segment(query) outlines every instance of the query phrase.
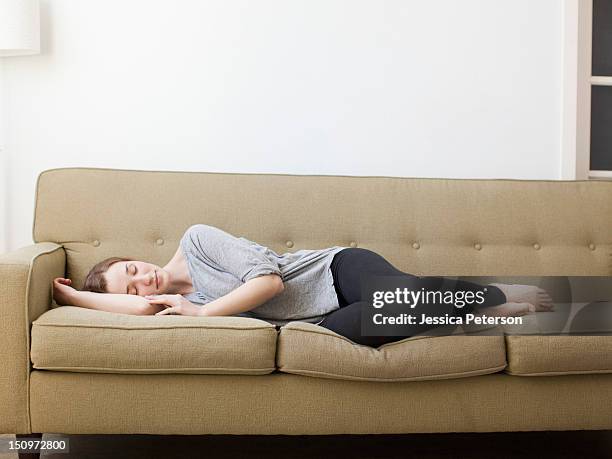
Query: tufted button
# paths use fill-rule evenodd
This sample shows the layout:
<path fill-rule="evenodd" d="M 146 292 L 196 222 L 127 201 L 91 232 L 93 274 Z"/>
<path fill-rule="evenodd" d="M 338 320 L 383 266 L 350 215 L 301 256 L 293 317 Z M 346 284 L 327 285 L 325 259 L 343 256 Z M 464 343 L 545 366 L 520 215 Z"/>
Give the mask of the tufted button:
<path fill-rule="evenodd" d="M 355 248 L 357 247 L 357 243 L 354 241 L 353 241 L 349 243 L 350 247 Z"/>
<path fill-rule="evenodd" d="M 100 246 L 100 242 L 99 240 L 95 240 L 92 242 L 93 246 L 97 247 Z"/>
<path fill-rule="evenodd" d="M 286 246 L 289 248 L 292 248 L 294 245 L 293 241 L 290 241 L 290 240 L 286 242 Z"/>
<path fill-rule="evenodd" d="M 533 247 L 536 250 L 540 250 L 541 246 L 539 245 L 541 244 L 535 243 L 534 242 Z"/>
<path fill-rule="evenodd" d="M 591 251 L 594 251 L 596 248 L 595 244 L 591 243 L 592 244 L 588 244 L 590 245 L 588 246 Z"/>
<path fill-rule="evenodd" d="M 160 239 L 157 239 L 156 244 L 160 246 L 164 244 L 164 240 L 162 238 L 158 238 Z"/>
<path fill-rule="evenodd" d="M 413 249 L 418 250 L 420 248 L 420 244 L 418 242 L 414 242 L 412 245 Z"/>
<path fill-rule="evenodd" d="M 476 243 L 475 245 L 474 243 L 474 247 L 476 250 L 480 250 L 482 249 L 482 245 L 478 243 Z"/>

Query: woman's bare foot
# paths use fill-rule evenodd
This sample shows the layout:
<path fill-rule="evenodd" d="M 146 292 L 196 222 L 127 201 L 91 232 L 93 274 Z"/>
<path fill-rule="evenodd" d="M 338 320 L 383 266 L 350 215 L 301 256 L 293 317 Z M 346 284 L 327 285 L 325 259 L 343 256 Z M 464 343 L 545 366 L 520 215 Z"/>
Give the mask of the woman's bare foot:
<path fill-rule="evenodd" d="M 554 305 L 550 296 L 546 291 L 536 286 L 517 284 L 489 284 L 499 288 L 504 294 L 508 303 L 529 303 L 535 306 L 535 311 L 554 311 Z"/>
<path fill-rule="evenodd" d="M 493 316 L 509 317 L 512 316 L 516 317 L 535 313 L 536 310 L 534 305 L 525 302 L 521 303 L 508 302 L 500 305 L 479 309 L 479 313 L 484 315 Z"/>

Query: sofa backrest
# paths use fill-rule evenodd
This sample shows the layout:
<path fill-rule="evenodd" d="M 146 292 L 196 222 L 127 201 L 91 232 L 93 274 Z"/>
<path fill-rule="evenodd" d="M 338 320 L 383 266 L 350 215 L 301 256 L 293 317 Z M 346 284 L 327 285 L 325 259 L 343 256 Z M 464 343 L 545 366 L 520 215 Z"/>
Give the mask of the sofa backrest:
<path fill-rule="evenodd" d="M 111 256 L 124 256 L 147 261 L 163 266 L 175 252 L 182 234 L 192 224 L 205 223 L 257 242 L 279 253 L 337 245 L 364 247 L 380 253 L 400 269 L 414 274 L 462 276 L 612 275 L 612 181 L 546 181 L 372 177 L 305 175 L 142 171 L 80 168 L 46 170 L 38 178 L 33 236 L 35 242 L 50 241 L 63 244 L 67 253 L 67 274 L 79 289 L 87 272 L 97 262 Z"/>

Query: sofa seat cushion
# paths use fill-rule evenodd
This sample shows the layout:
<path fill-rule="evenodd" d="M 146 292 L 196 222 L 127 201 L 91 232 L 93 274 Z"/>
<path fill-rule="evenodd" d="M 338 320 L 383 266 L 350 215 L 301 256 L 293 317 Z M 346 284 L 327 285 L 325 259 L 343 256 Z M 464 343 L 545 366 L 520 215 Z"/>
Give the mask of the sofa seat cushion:
<path fill-rule="evenodd" d="M 201 317 L 174 315 L 154 316 L 139 316 L 101 311 L 71 306 L 63 306 L 44 312 L 32 325 L 31 359 L 34 369 L 79 372 L 112 373 L 173 373 L 258 375 L 270 373 L 275 370 L 275 357 L 277 332 L 274 326 L 264 321 L 242 317 Z"/>
<path fill-rule="evenodd" d="M 506 340 L 508 359 L 508 365 L 506 372 L 513 375 L 530 376 L 541 376 L 575 374 L 606 373 L 612 373 L 612 336 L 542 335 L 507 335 Z"/>
<path fill-rule="evenodd" d="M 498 372 L 504 369 L 506 365 L 504 338 L 502 334 L 490 336 L 479 335 L 473 336 L 460 335 L 440 336 L 416 336 L 375 348 L 357 344 L 339 334 L 317 325 L 303 322 L 291 322 L 281 328 L 278 341 L 277 358 L 278 369 L 283 372 L 317 377 L 350 380 L 393 382 L 459 378 Z"/>

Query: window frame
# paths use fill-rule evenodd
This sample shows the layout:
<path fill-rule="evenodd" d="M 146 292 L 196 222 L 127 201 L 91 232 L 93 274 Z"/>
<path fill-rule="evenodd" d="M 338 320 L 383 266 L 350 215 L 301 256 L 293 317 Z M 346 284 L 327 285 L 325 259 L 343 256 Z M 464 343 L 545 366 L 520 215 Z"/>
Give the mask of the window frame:
<path fill-rule="evenodd" d="M 591 86 L 612 86 L 612 76 L 592 76 L 592 46 L 593 0 L 564 0 L 563 7 L 563 76 L 561 163 L 561 178 L 567 180 L 612 179 L 612 171 L 590 170 L 591 102 Z"/>

